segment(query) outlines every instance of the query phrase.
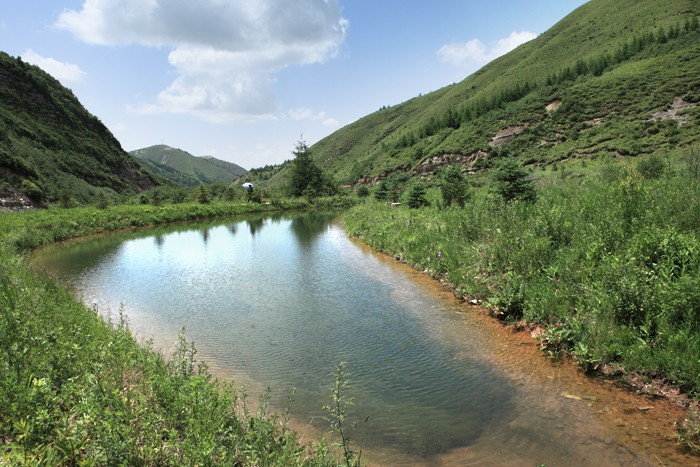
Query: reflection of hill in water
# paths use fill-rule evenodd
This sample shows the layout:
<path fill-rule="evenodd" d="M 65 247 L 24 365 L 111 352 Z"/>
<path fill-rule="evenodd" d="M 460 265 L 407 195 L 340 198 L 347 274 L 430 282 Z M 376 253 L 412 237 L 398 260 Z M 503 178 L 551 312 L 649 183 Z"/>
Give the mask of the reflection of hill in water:
<path fill-rule="evenodd" d="M 311 242 L 317 237 L 328 229 L 332 221 L 338 217 L 338 211 L 325 211 L 321 212 L 312 212 L 306 213 L 293 217 L 291 221 L 291 229 L 298 241 L 303 244 Z"/>

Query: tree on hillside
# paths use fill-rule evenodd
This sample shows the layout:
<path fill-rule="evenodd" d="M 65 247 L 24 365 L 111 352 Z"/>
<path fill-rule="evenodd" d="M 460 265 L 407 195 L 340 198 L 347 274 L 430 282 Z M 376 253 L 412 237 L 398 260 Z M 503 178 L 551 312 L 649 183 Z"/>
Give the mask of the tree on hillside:
<path fill-rule="evenodd" d="M 467 180 L 466 180 L 459 167 L 455 165 L 448 168 L 442 173 L 440 185 L 444 206 L 449 208 L 453 203 L 463 208 L 469 197 Z"/>
<path fill-rule="evenodd" d="M 513 159 L 506 159 L 494 172 L 492 177 L 496 192 L 507 202 L 518 200 L 529 202 L 536 202 L 536 189 L 525 168 Z"/>
<path fill-rule="evenodd" d="M 206 188 L 203 184 L 200 184 L 196 192 L 195 197 L 196 201 L 201 204 L 207 204 L 211 201 L 209 195 L 209 194 Z"/>
<path fill-rule="evenodd" d="M 415 209 L 425 206 L 429 206 L 429 202 L 426 197 L 426 189 L 424 185 L 419 182 L 415 182 L 411 187 L 408 192 L 407 203 L 410 208 Z"/>
<path fill-rule="evenodd" d="M 298 141 L 294 151 L 293 150 L 294 159 L 291 163 L 291 171 L 288 188 L 289 194 L 294 197 L 305 196 L 331 195 L 336 192 L 336 188 L 334 184 L 311 159 L 311 152 L 305 141 Z"/>

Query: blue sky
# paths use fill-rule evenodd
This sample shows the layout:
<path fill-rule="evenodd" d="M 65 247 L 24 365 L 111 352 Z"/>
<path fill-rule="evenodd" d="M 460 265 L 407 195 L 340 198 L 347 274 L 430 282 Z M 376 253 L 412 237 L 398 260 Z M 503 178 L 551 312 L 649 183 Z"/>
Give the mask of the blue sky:
<path fill-rule="evenodd" d="M 310 145 L 345 125 L 387 105 L 393 105 L 462 80 L 495 57 L 540 34 L 587 1 L 581 0 L 272 0 L 6 0 L 0 3 L 0 50 L 43 68 L 72 90 L 84 106 L 111 130 L 127 151 L 163 143 L 200 156 L 209 155 L 250 168 L 276 164 L 290 158 L 296 141 L 302 138 Z"/>

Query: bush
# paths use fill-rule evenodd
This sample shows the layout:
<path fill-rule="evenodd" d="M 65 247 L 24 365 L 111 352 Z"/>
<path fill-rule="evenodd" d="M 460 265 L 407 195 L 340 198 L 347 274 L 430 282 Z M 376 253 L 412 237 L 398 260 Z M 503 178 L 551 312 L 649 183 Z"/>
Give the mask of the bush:
<path fill-rule="evenodd" d="M 641 160 L 638 165 L 638 169 L 641 175 L 645 178 L 651 180 L 659 179 L 663 176 L 666 170 L 666 165 L 665 161 L 656 155 L 651 155 L 650 157 Z"/>
<path fill-rule="evenodd" d="M 43 200 L 44 196 L 44 192 L 33 182 L 27 179 L 23 179 L 20 186 L 21 192 L 34 201 L 39 202 Z"/>

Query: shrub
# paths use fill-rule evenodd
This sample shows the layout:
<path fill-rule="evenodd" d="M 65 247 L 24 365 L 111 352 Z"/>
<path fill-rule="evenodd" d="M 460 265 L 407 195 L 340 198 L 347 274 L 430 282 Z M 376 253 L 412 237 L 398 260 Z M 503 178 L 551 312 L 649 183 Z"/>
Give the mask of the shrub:
<path fill-rule="evenodd" d="M 666 170 L 666 164 L 664 160 L 660 157 L 656 155 L 652 155 L 647 158 L 640 161 L 638 165 L 638 169 L 640 173 L 644 178 L 652 180 L 660 178 L 663 176 Z"/>
<path fill-rule="evenodd" d="M 357 196 L 361 198 L 365 198 L 365 197 L 369 196 L 369 190 L 367 186 L 363 185 L 361 185 L 357 190 Z"/>

